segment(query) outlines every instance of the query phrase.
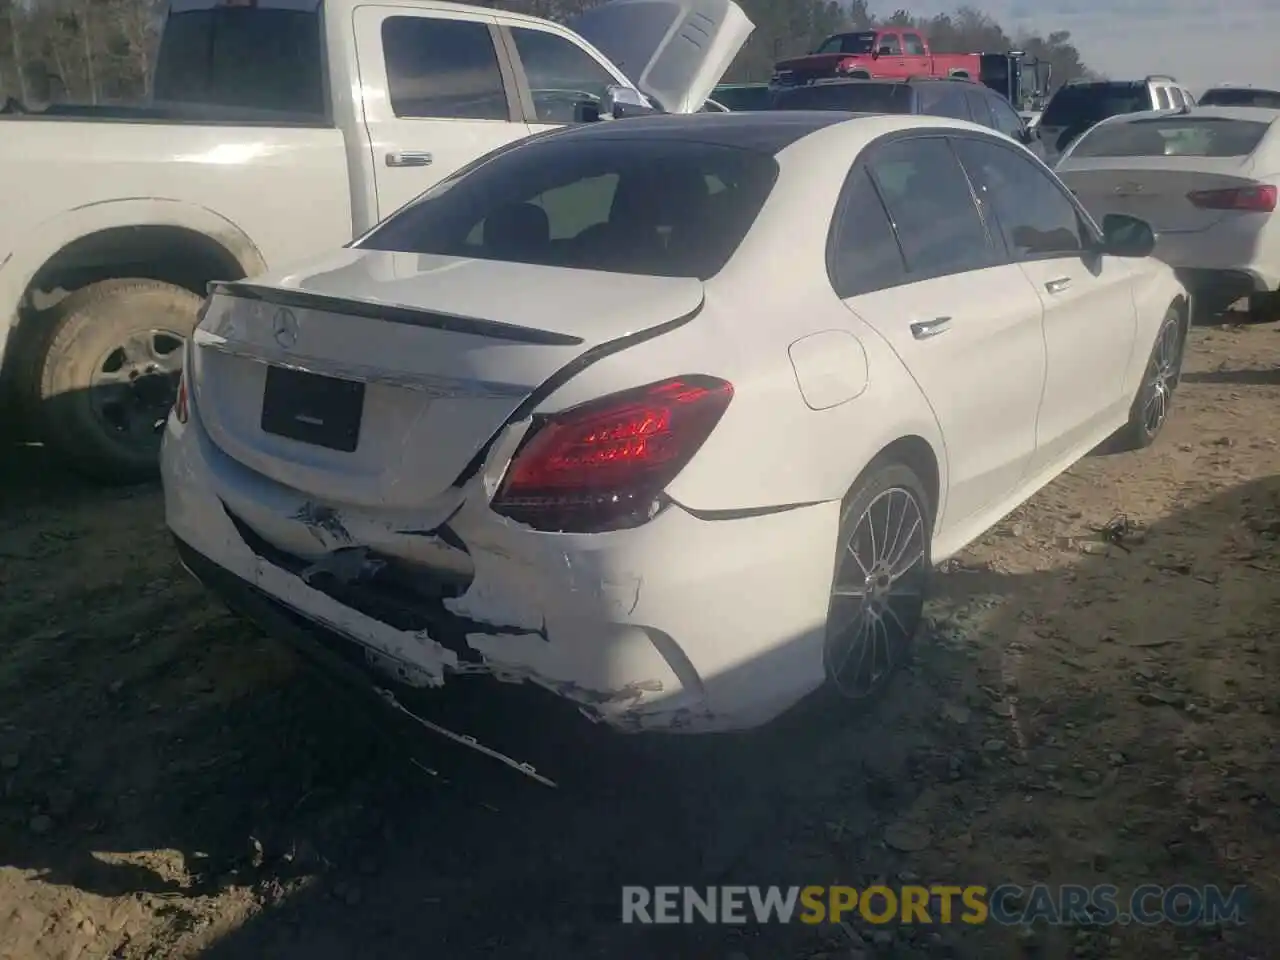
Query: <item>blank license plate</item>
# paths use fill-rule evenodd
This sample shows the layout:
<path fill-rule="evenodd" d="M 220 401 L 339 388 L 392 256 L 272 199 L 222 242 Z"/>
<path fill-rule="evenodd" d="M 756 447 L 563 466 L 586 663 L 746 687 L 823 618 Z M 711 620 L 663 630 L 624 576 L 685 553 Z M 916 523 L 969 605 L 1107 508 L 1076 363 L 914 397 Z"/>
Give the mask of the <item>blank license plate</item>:
<path fill-rule="evenodd" d="M 266 373 L 260 428 L 267 433 L 343 452 L 354 452 L 358 445 L 366 384 L 278 367 L 270 366 Z"/>

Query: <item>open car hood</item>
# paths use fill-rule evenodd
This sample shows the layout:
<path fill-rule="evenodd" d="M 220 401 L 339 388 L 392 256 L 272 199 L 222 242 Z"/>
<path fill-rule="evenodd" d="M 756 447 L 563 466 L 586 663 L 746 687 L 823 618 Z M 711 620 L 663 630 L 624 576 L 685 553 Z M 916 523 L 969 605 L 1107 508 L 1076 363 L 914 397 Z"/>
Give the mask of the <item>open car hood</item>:
<path fill-rule="evenodd" d="M 753 23 L 733 0 L 616 0 L 588 10 L 568 25 L 611 60 L 643 92 L 665 110 L 674 113 L 692 113 L 699 110 L 755 28 Z"/>

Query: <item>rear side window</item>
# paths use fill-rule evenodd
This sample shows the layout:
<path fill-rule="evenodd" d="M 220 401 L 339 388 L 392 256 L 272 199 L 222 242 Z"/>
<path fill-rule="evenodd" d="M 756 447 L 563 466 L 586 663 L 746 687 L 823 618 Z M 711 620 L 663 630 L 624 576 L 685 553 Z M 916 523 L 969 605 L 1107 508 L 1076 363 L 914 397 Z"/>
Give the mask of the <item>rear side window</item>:
<path fill-rule="evenodd" d="M 1198 102 L 1202 106 L 1241 106 L 1271 109 L 1280 109 L 1280 91 L 1257 90 L 1244 88 L 1220 88 L 1207 91 Z"/>
<path fill-rule="evenodd" d="M 273 111 L 315 120 L 328 115 L 321 52 L 321 19 L 316 11 L 249 7 L 218 7 L 171 13 L 165 23 L 153 79 L 153 97 L 156 101 Z"/>
<path fill-rule="evenodd" d="M 941 82 L 920 84 L 918 88 L 919 109 L 922 114 L 965 120 L 972 120 L 966 96 L 967 91 L 967 81 L 947 81 Z"/>
<path fill-rule="evenodd" d="M 1249 155 L 1258 145 L 1270 126 L 1269 122 L 1218 118 L 1179 116 L 1118 122 L 1098 126 L 1079 140 L 1072 154 L 1074 158 L 1183 156 L 1188 157 L 1234 157 Z"/>
<path fill-rule="evenodd" d="M 874 149 L 867 164 L 892 221 L 906 262 L 909 281 L 918 281 L 991 266 L 996 262 L 995 253 L 964 173 L 945 138 L 931 137 L 892 141 Z"/>
<path fill-rule="evenodd" d="M 905 33 L 903 36 L 903 44 L 904 54 L 910 56 L 921 56 L 926 54 L 926 49 L 924 43 L 919 35 L 912 33 Z"/>
<path fill-rule="evenodd" d="M 867 170 L 859 166 L 851 174 L 830 242 L 828 265 L 833 287 L 842 299 L 897 286 L 907 281 L 906 265 L 891 222 Z"/>
<path fill-rule="evenodd" d="M 912 91 L 908 85 L 853 81 L 844 83 L 822 84 L 785 90 L 778 93 L 774 105 L 776 110 L 838 110 L 856 112 L 895 114 L 908 114 L 912 112 Z"/>
<path fill-rule="evenodd" d="M 553 136 L 502 149 L 458 176 L 448 178 L 384 222 L 360 243 L 361 248 L 528 263 L 567 268 L 657 276 L 689 276 L 706 279 L 718 273 L 742 242 L 773 187 L 779 170 L 772 155 L 733 147 L 659 138 L 566 140 Z"/>
<path fill-rule="evenodd" d="M 1160 110 L 1169 110 L 1172 106 L 1168 91 L 1164 88 L 1155 88 L 1156 108 Z"/>
<path fill-rule="evenodd" d="M 434 118 L 492 120 L 510 120 L 510 110 L 493 40 L 487 25 L 477 21 L 441 19 L 413 16 L 394 16 L 384 19 L 381 32 L 391 105 L 396 116 L 402 118 Z"/>
<path fill-rule="evenodd" d="M 1064 86 L 1052 97 L 1041 118 L 1041 125 L 1049 127 L 1088 127 L 1112 116 L 1149 110 L 1152 106 L 1146 86 L 1140 84 L 1090 83 Z"/>

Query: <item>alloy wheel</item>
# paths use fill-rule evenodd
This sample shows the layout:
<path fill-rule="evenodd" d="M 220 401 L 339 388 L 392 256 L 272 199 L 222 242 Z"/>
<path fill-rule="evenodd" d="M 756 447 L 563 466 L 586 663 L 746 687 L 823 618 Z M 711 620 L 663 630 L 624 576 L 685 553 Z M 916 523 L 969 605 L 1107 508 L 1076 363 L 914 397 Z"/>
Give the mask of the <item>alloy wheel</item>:
<path fill-rule="evenodd" d="M 903 487 L 892 487 L 878 494 L 858 519 L 841 549 L 831 593 L 824 658 L 827 675 L 843 698 L 863 700 L 877 692 L 906 657 L 921 617 L 927 569 L 925 537 L 929 535 L 925 512 L 915 494 Z"/>

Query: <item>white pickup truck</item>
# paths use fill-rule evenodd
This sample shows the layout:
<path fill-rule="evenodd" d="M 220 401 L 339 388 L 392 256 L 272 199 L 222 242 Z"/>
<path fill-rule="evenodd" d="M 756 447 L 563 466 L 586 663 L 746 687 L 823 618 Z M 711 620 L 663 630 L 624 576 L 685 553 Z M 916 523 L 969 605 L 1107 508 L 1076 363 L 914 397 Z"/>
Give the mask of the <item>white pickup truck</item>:
<path fill-rule="evenodd" d="M 175 389 L 183 339 L 192 329 L 208 282 L 250 276 L 343 245 L 437 182 L 502 145 L 558 125 L 593 118 L 591 107 L 622 88 L 668 113 L 698 111 L 754 27 L 733 0 L 616 0 L 589 11 L 569 28 L 519 14 L 430 0 L 172 0 L 157 56 L 151 104 L 134 107 L 51 107 L 37 114 L 11 101 L 0 112 L 0 181 L 6 189 L 0 228 L 0 381 L 29 427 L 72 466 L 102 481 L 137 481 L 154 472 L 162 426 Z"/>

